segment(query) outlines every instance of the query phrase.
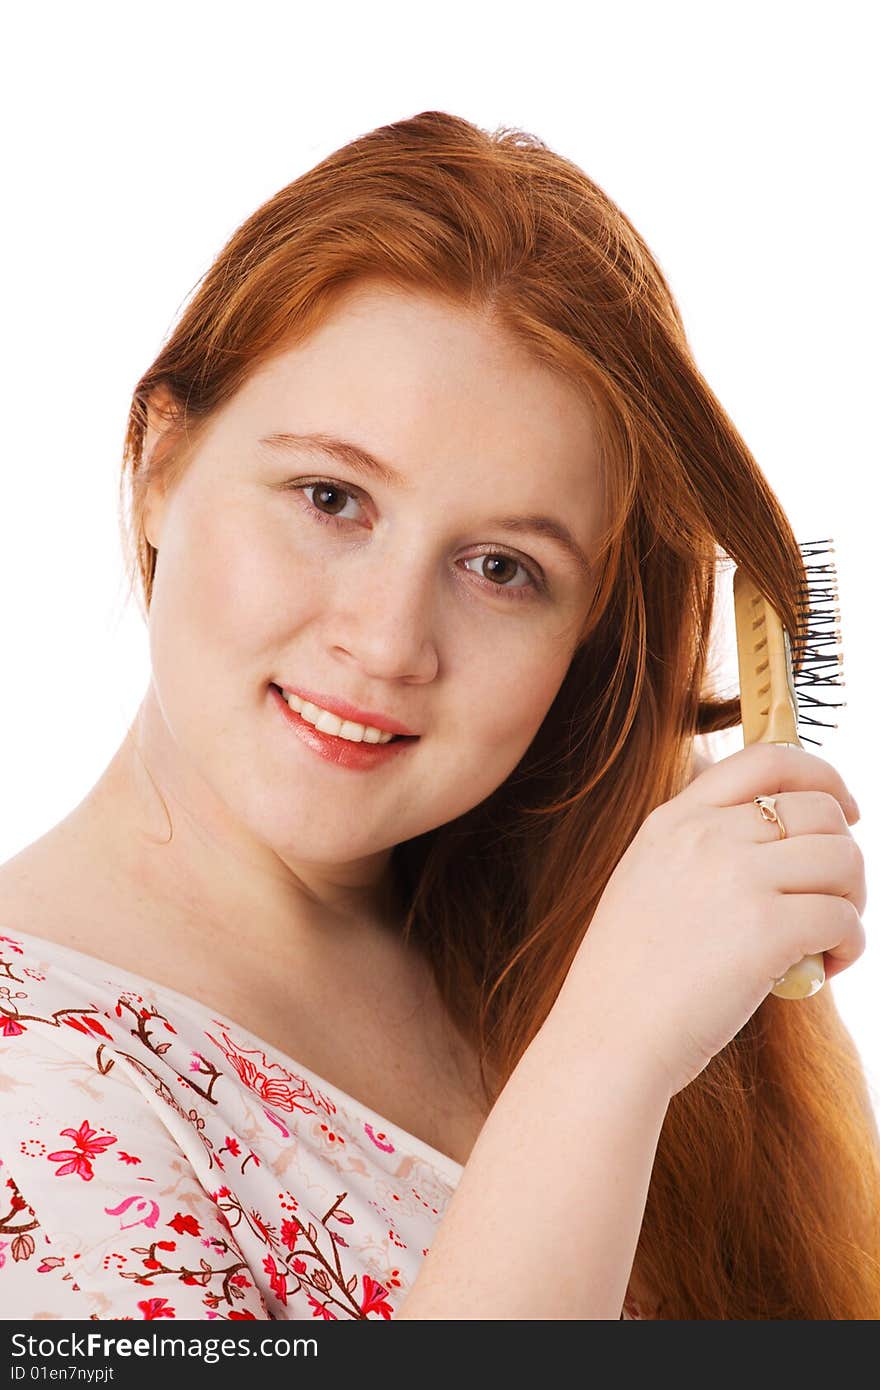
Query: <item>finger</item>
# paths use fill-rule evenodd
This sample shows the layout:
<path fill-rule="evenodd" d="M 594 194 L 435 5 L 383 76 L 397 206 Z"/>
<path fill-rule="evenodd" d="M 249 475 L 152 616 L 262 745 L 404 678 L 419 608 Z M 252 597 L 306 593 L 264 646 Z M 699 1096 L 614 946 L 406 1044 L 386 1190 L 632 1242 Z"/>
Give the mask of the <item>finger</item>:
<path fill-rule="evenodd" d="M 846 898 L 855 906 L 859 914 L 864 911 L 867 899 L 864 862 L 861 850 L 852 836 L 848 832 L 841 835 L 822 834 L 797 836 L 769 844 L 755 844 L 754 871 L 762 875 L 763 883 L 781 894 L 825 894 Z"/>
<path fill-rule="evenodd" d="M 706 805 L 725 806 L 751 802 L 756 795 L 776 795 L 785 791 L 819 790 L 834 796 L 840 804 L 849 825 L 859 818 L 858 808 L 840 773 L 827 761 L 800 748 L 787 745 L 756 743 L 748 746 L 710 765 L 690 782 L 680 794 L 680 801 Z"/>
<path fill-rule="evenodd" d="M 781 793 L 774 798 L 774 808 L 786 834 L 781 836 L 778 825 L 762 816 L 760 808 L 752 802 L 738 806 L 721 808 L 720 813 L 724 818 L 725 833 L 742 840 L 757 843 L 773 843 L 783 838 L 808 834 L 838 834 L 849 833 L 846 817 L 838 800 L 829 793 L 820 791 Z"/>
<path fill-rule="evenodd" d="M 824 954 L 826 980 L 832 978 L 858 960 L 865 950 L 866 936 L 864 926 L 854 904 L 847 899 L 822 895 L 792 894 L 779 897 L 775 927 L 781 937 L 796 944 L 796 954 L 779 968 L 778 979 L 803 956 Z"/>

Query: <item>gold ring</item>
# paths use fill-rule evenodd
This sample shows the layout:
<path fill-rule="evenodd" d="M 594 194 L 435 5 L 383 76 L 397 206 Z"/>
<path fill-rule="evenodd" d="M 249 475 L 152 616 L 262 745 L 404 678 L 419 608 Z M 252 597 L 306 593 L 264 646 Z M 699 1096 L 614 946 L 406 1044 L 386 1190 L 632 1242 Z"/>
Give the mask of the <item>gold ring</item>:
<path fill-rule="evenodd" d="M 756 796 L 753 803 L 758 806 L 762 817 L 765 821 L 776 824 L 778 828 L 780 840 L 786 838 L 786 831 L 783 823 L 775 807 L 775 797 L 767 796 Z"/>

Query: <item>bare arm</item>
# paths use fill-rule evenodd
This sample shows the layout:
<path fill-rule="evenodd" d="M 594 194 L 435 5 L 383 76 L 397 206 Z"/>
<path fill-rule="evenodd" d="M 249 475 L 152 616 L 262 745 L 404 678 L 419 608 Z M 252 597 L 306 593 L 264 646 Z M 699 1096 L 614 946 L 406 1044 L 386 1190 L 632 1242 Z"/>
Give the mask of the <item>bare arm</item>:
<path fill-rule="evenodd" d="M 691 776 L 689 780 L 693 780 L 697 776 L 705 769 L 713 764 L 713 759 L 693 747 L 692 751 L 691 772 Z"/>
<path fill-rule="evenodd" d="M 618 1319 L 631 1275 L 656 1149 L 670 1098 L 643 1055 L 635 1056 L 617 1019 L 604 1024 L 564 985 L 549 1017 L 518 1064 L 487 1119 L 420 1273 L 396 1317 L 419 1319 Z M 690 781 L 713 762 L 693 749 Z"/>
<path fill-rule="evenodd" d="M 401 1312 L 408 1318 L 617 1319 L 630 1277 L 658 1143 L 671 1098 L 690 1085 L 751 1018 L 786 967 L 806 953 L 829 953 L 846 969 L 866 948 L 861 916 L 866 899 L 864 861 L 847 827 L 859 814 L 848 788 L 834 766 L 799 748 L 755 743 L 704 769 L 681 792 L 649 813 L 614 868 L 547 1019 L 514 1070 L 483 1127 L 436 1238 Z M 812 833 L 763 840 L 749 804 L 769 784 L 786 794 Z M 783 898 L 798 893 L 814 903 L 815 915 L 805 926 L 802 902 L 784 912 Z"/>
<path fill-rule="evenodd" d="M 524 1054 L 487 1118 L 419 1275 L 396 1317 L 419 1319 L 619 1319 L 636 1251 L 657 1144 L 670 1098 L 642 1055 L 634 1058 L 601 1019 L 586 1017 L 582 998 L 567 1000 L 564 986 L 549 1016 Z"/>

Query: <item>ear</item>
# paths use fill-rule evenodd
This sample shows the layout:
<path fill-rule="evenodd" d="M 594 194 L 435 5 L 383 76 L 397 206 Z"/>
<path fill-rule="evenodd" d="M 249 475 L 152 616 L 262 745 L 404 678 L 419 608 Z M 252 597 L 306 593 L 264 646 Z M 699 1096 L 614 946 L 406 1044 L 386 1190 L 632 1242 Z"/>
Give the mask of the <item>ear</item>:
<path fill-rule="evenodd" d="M 151 393 L 147 401 L 147 421 L 142 458 L 145 466 L 157 461 L 163 441 L 167 444 L 177 418 L 177 404 L 172 392 L 164 383 L 160 383 Z M 146 537 L 151 546 L 158 550 L 167 495 L 163 475 L 159 469 L 156 480 L 148 484 L 143 512 L 143 526 Z"/>

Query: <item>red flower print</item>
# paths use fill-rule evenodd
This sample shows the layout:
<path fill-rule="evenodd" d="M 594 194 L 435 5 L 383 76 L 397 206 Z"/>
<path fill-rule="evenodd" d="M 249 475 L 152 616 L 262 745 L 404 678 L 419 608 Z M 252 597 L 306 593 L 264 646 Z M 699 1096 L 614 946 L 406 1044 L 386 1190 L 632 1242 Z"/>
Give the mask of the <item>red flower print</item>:
<path fill-rule="evenodd" d="M 231 1136 L 226 1136 L 225 1149 L 233 1156 L 239 1156 L 240 1152 L 240 1147 L 237 1140 Z"/>
<path fill-rule="evenodd" d="M 117 1155 L 119 1160 L 129 1165 L 136 1165 L 141 1163 L 142 1161 L 139 1157 L 133 1156 L 124 1151 L 119 1151 Z"/>
<path fill-rule="evenodd" d="M 93 1032 L 111 1041 L 113 1040 L 112 1035 L 97 1019 L 90 1017 L 85 1017 L 83 1021 L 87 1028 Z"/>
<path fill-rule="evenodd" d="M 13 951 L 19 954 L 23 954 L 23 948 L 14 939 L 4 935 L 0 935 L 0 941 L 5 942 L 9 945 Z"/>
<path fill-rule="evenodd" d="M 198 1236 L 202 1233 L 198 1220 L 191 1215 L 185 1215 L 178 1212 L 172 1220 L 167 1223 L 170 1227 L 176 1230 L 179 1235 L 188 1234 L 194 1236 Z"/>
<path fill-rule="evenodd" d="M 17 1236 L 13 1241 L 11 1247 L 11 1252 L 13 1260 L 17 1262 L 29 1259 L 35 1253 L 35 1241 L 31 1235 L 25 1233 Z"/>
<path fill-rule="evenodd" d="M 0 1036 L 11 1037 L 23 1034 L 26 1030 L 23 1025 L 19 1024 L 15 1019 L 5 1014 L 0 1013 Z"/>
<path fill-rule="evenodd" d="M 293 1267 L 296 1273 L 302 1275 L 306 1273 L 307 1269 L 305 1261 L 298 1257 L 293 1260 Z"/>
<path fill-rule="evenodd" d="M 59 1133 L 71 1137 L 76 1145 L 75 1149 L 57 1151 L 47 1156 L 49 1161 L 63 1163 L 56 1173 L 57 1177 L 75 1173 L 85 1181 L 93 1180 L 92 1160 L 100 1156 L 107 1147 L 117 1141 L 116 1136 L 94 1137 L 97 1133 L 84 1120 L 79 1129 L 68 1128 Z"/>
<path fill-rule="evenodd" d="M 140 1301 L 137 1306 L 143 1313 L 143 1317 L 148 1320 L 163 1318 L 176 1318 L 175 1309 L 169 1305 L 167 1298 L 153 1298 L 146 1301 Z"/>
<path fill-rule="evenodd" d="M 307 1293 L 308 1300 L 312 1307 L 313 1311 L 313 1317 L 318 1317 L 327 1320 L 337 1320 L 336 1315 L 325 1305 L 321 1304 L 309 1293 Z"/>
<path fill-rule="evenodd" d="M 268 1244 L 272 1244 L 273 1227 L 263 1219 L 257 1211 L 253 1209 L 250 1214 L 253 1222 L 263 1239 Z"/>
<path fill-rule="evenodd" d="M 291 1134 L 289 1129 L 284 1124 L 270 1109 L 263 1107 L 263 1112 L 272 1123 L 275 1124 L 285 1138 L 290 1138 Z"/>
<path fill-rule="evenodd" d="M 251 1312 L 242 1310 L 243 1311 L 230 1311 L 229 1316 L 229 1320 L 256 1320 L 255 1314 Z"/>
<path fill-rule="evenodd" d="M 120 1223 L 120 1229 L 128 1229 L 141 1223 L 154 1230 L 160 1214 L 159 1206 L 154 1200 L 141 1196 L 133 1195 L 125 1199 L 114 1208 L 105 1207 L 104 1211 L 109 1215 L 121 1216 L 128 1213 L 133 1206 L 136 1213 L 141 1212 L 140 1216 L 135 1215 L 135 1220 Z"/>
<path fill-rule="evenodd" d="M 293 1250 L 297 1240 L 300 1230 L 302 1229 L 301 1224 L 295 1217 L 290 1219 L 286 1219 L 282 1222 L 280 1232 L 281 1239 L 288 1249 Z"/>
<path fill-rule="evenodd" d="M 263 1268 L 270 1277 L 270 1286 L 273 1292 L 286 1307 L 288 1299 L 287 1276 L 283 1270 L 279 1270 L 273 1257 L 268 1255 L 263 1262 Z"/>
<path fill-rule="evenodd" d="M 88 1030 L 78 1018 L 67 1017 L 61 1020 L 64 1025 L 74 1029 L 87 1036 L 89 1035 Z"/>
<path fill-rule="evenodd" d="M 329 1114 L 335 1113 L 336 1108 L 332 1101 L 315 1090 L 302 1078 L 288 1071 L 277 1063 L 268 1063 L 265 1053 L 257 1049 L 238 1049 L 224 1030 L 223 1035 L 224 1044 L 219 1043 L 209 1034 L 205 1035 L 222 1051 L 245 1085 L 270 1105 L 289 1112 L 298 1110 L 311 1115 L 317 1109 L 323 1109 Z M 263 1069 L 252 1061 L 252 1057 L 258 1057 Z"/>
<path fill-rule="evenodd" d="M 366 1316 L 371 1312 L 377 1312 L 387 1320 L 391 1318 L 393 1310 L 390 1304 L 385 1300 L 388 1290 L 381 1284 L 374 1280 L 371 1276 L 364 1274 L 362 1278 L 364 1289 L 364 1294 L 360 1311 Z"/>
<path fill-rule="evenodd" d="M 395 1147 L 387 1138 L 386 1134 L 382 1131 L 376 1132 L 369 1123 L 364 1123 L 364 1129 L 368 1136 L 376 1146 L 384 1152 L 391 1153 L 395 1151 Z"/>

